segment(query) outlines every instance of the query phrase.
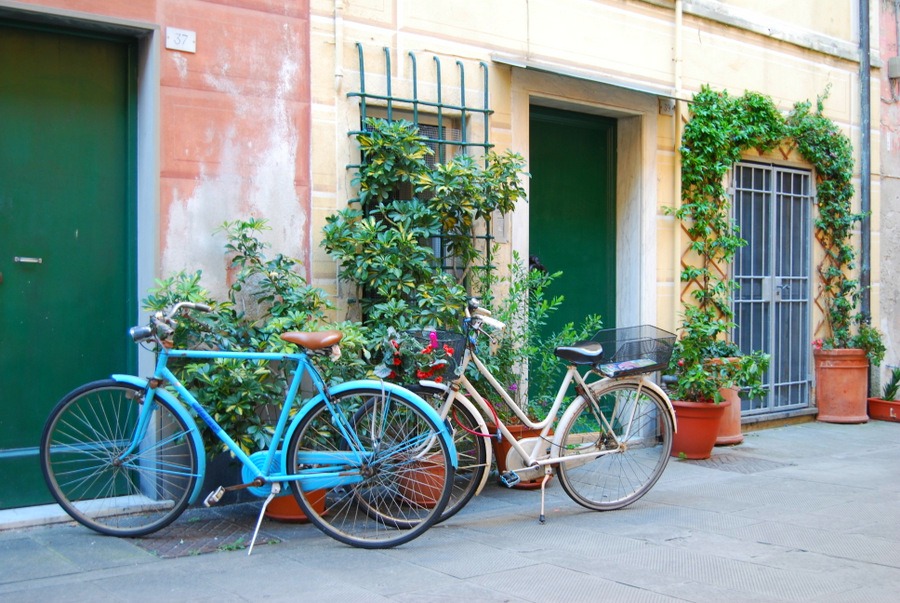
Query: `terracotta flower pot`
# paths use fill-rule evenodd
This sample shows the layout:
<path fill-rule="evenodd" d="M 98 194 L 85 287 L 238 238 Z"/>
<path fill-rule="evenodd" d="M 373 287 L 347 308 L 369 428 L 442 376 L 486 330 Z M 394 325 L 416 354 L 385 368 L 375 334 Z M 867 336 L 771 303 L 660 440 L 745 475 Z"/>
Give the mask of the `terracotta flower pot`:
<path fill-rule="evenodd" d="M 730 403 L 726 407 L 721 420 L 717 437 L 715 443 L 716 446 L 729 445 L 736 445 L 742 443 L 744 438 L 742 433 L 741 412 L 741 402 L 738 390 L 733 388 L 723 388 L 719 390 L 724 400 Z"/>
<path fill-rule="evenodd" d="M 398 488 L 401 495 L 410 502 L 416 505 L 430 508 L 436 505 L 441 496 L 446 478 L 446 467 L 438 461 L 440 455 L 434 455 L 414 463 L 412 468 L 401 476 L 398 482 Z"/>
<path fill-rule="evenodd" d="M 718 404 L 711 403 L 682 401 L 672 400 L 675 411 L 677 424 L 677 431 L 673 436 L 671 456 L 690 459 L 705 459 L 710 457 L 718 436 L 720 422 L 730 402 L 724 401 Z"/>
<path fill-rule="evenodd" d="M 300 507 L 292 493 L 276 497 L 268 505 L 265 512 L 266 517 L 279 521 L 290 523 L 306 523 L 310 520 Z M 326 489 L 310 491 L 307 496 L 315 511 L 320 514 L 324 513 L 325 507 Z"/>
<path fill-rule="evenodd" d="M 886 400 L 878 398 L 868 398 L 868 415 L 870 419 L 896 422 L 900 422 L 900 401 L 892 400 Z"/>
<path fill-rule="evenodd" d="M 501 475 L 507 472 L 507 458 L 512 448 L 511 443 L 505 438 L 498 442 L 495 438 L 491 438 L 491 442 L 494 449 L 494 455 L 497 463 L 498 471 Z M 506 427 L 516 438 L 519 442 L 526 438 L 535 438 L 539 436 L 542 430 L 538 429 L 532 429 L 520 424 L 515 424 L 511 425 L 507 424 Z M 540 489 L 543 478 L 543 474 L 540 478 L 520 482 L 512 488 L 525 490 Z M 492 423 L 487 425 L 491 432 L 496 432 L 496 426 Z M 548 433 L 548 438 L 554 434 L 552 428 Z M 526 443 L 526 451 L 531 449 Z"/>
<path fill-rule="evenodd" d="M 817 421 L 839 423 L 863 423 L 868 420 L 867 409 L 868 363 L 864 350 L 860 349 L 836 349 L 832 350 L 814 350 L 816 384 L 815 388 L 818 411 Z"/>

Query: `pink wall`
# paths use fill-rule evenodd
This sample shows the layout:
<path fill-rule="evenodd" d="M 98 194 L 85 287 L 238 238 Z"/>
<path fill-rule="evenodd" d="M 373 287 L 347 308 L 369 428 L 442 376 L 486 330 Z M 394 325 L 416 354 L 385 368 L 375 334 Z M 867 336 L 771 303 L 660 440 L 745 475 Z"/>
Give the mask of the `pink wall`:
<path fill-rule="evenodd" d="M 209 287 L 215 290 L 224 285 L 223 237 L 212 233 L 224 221 L 252 216 L 268 218 L 273 229 L 267 236 L 278 251 L 293 255 L 309 266 L 310 166 L 310 110 L 309 1 L 299 0 L 36 0 L 29 5 L 83 14 L 97 20 L 129 21 L 158 26 L 159 78 L 158 116 L 151 116 L 159 137 L 159 200 L 159 215 L 157 273 L 164 276 L 177 269 L 203 269 Z M 196 53 L 165 49 L 165 34 L 167 26 L 192 31 L 196 33 Z"/>

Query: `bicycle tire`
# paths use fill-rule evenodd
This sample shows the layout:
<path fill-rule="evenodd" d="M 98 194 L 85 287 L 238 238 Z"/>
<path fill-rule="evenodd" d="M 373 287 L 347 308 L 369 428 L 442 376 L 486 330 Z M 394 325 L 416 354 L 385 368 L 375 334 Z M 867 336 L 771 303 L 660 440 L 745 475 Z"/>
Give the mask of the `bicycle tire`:
<path fill-rule="evenodd" d="M 450 496 L 454 470 L 449 447 L 441 436 L 442 428 L 412 402 L 393 392 L 376 387 L 361 387 L 339 393 L 332 398 L 332 405 L 342 412 L 363 450 L 369 454 L 357 460 L 352 453 L 360 448 L 350 444 L 344 437 L 325 401 L 317 402 L 301 420 L 288 445 L 287 474 L 321 473 L 322 465 L 304 464 L 304 454 L 332 454 L 340 460 L 332 469 L 345 476 L 340 483 L 325 485 L 325 509 L 317 510 L 313 504 L 314 490 L 306 491 L 298 480 L 291 481 L 294 495 L 305 514 L 322 531 L 340 542 L 357 547 L 370 549 L 394 547 L 420 536 L 440 518 Z"/>
<path fill-rule="evenodd" d="M 646 387 L 640 388 L 637 382 L 612 380 L 593 383 L 590 387 L 613 432 L 603 426 L 592 403 L 582 395 L 574 400 L 572 410 L 567 410 L 558 427 L 560 445 L 554 453 L 561 456 L 616 448 L 614 442 L 620 442 L 617 451 L 582 462 L 560 462 L 558 470 L 560 483 L 565 492 L 577 503 L 589 509 L 601 511 L 620 509 L 638 500 L 655 484 L 665 469 L 671 451 L 673 430 L 671 417 L 664 402 L 654 390 Z"/>
<path fill-rule="evenodd" d="M 41 437 L 40 460 L 45 481 L 53 497 L 68 514 L 79 523 L 102 534 L 124 537 L 142 536 L 163 528 L 177 518 L 186 508 L 198 478 L 198 451 L 190 434 L 192 428 L 164 400 L 156 398 L 148 429 L 134 453 L 121 457 L 130 446 L 145 392 L 141 387 L 111 380 L 88 383 L 72 391 L 59 402 L 48 418 Z"/>
<path fill-rule="evenodd" d="M 470 410 L 463 406 L 457 397 L 447 411 L 441 412 L 448 394 L 447 390 L 439 387 L 418 384 L 410 386 L 411 391 L 419 395 L 441 414 L 441 418 L 447 420 L 451 429 L 457 453 L 457 468 L 455 472 L 450 498 L 439 520 L 441 522 L 455 515 L 472 499 L 486 471 L 487 447 L 487 438 L 471 433 L 480 431 L 478 423 Z"/>

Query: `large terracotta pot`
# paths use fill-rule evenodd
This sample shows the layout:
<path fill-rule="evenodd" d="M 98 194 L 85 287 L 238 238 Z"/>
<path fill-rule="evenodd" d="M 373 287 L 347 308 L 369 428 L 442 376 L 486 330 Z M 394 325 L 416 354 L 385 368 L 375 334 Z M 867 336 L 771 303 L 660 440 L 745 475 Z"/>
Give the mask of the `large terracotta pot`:
<path fill-rule="evenodd" d="M 863 349 L 835 349 L 833 350 L 815 350 L 814 355 L 816 384 L 815 388 L 818 411 L 817 419 L 822 422 L 841 423 L 862 423 L 868 420 L 867 409 L 868 361 Z"/>
<path fill-rule="evenodd" d="M 738 389 L 733 388 L 723 388 L 719 390 L 724 400 L 730 403 L 726 406 L 721 420 L 717 437 L 715 443 L 716 446 L 731 445 L 736 445 L 743 442 L 742 426 L 741 419 L 741 402 Z"/>
<path fill-rule="evenodd" d="M 677 424 L 677 430 L 673 437 L 671 456 L 690 459 L 705 459 L 710 457 L 718 435 L 720 422 L 724 413 L 730 402 L 724 401 L 718 404 L 710 403 L 672 400 L 675 411 Z"/>

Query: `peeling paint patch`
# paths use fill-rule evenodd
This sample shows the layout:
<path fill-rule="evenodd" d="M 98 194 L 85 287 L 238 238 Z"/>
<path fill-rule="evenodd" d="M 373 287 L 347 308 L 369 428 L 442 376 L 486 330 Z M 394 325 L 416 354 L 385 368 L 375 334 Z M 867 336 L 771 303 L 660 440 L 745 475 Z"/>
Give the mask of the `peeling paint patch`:
<path fill-rule="evenodd" d="M 225 237 L 223 233 L 213 234 L 226 221 L 255 217 L 267 219 L 272 230 L 263 235 L 273 252 L 303 258 L 308 245 L 307 227 L 309 220 L 297 191 L 298 152 L 307 153 L 307 149 L 298 149 L 299 139 L 296 99 L 290 96 L 297 89 L 303 58 L 300 35 L 284 24 L 277 39 L 268 38 L 262 46 L 246 48 L 221 47 L 214 72 L 205 73 L 204 82 L 221 96 L 226 125 L 210 121 L 202 137 L 212 154 L 201 161 L 195 187 L 173 196 L 162 246 L 162 271 L 167 275 L 179 270 L 203 270 L 203 285 L 218 298 L 227 292 L 224 251 Z M 238 51 L 252 57 L 253 73 L 272 75 L 250 80 L 235 77 Z M 304 174 L 300 181 L 307 182 Z"/>

